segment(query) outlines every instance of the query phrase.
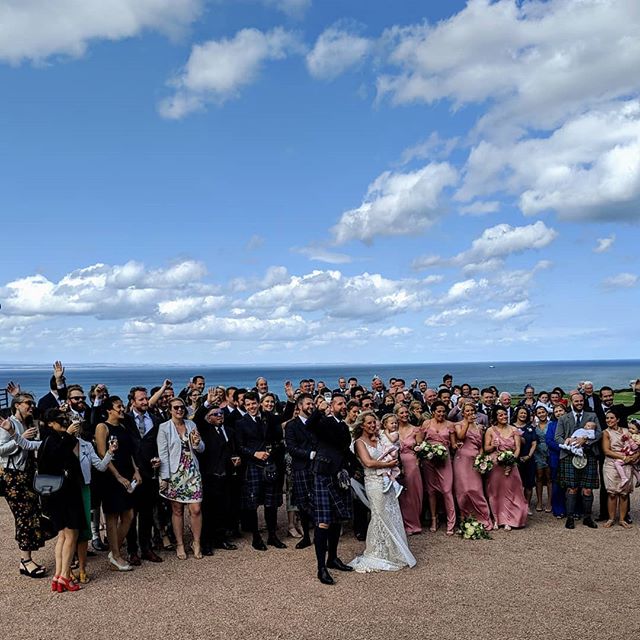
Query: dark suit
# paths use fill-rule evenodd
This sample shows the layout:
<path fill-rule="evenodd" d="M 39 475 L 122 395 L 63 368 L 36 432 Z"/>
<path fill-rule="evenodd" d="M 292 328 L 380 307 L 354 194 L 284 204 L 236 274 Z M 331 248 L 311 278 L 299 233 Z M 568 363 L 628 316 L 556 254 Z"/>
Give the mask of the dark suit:
<path fill-rule="evenodd" d="M 160 421 L 158 417 L 147 411 L 147 415 L 151 419 L 153 426 L 142 436 L 133 413 L 126 414 L 123 423 L 130 434 L 134 445 L 134 458 L 143 482 L 134 490 L 134 516 L 127 535 L 127 548 L 129 555 L 138 554 L 138 547 L 143 554 L 152 550 L 152 533 L 154 509 L 158 501 L 158 480 L 151 465 L 151 459 L 158 456 L 157 438 Z"/>
<path fill-rule="evenodd" d="M 37 413 L 39 417 L 43 417 L 47 410 L 58 408 L 60 404 L 51 391 L 38 400 L 37 407 Z M 60 401 L 65 401 L 67 397 L 67 386 L 57 390 Z"/>
<path fill-rule="evenodd" d="M 231 503 L 230 480 L 237 472 L 237 468 L 232 465 L 231 458 L 239 455 L 235 431 L 232 427 L 223 424 L 218 428 L 206 420 L 205 416 L 211 408 L 200 407 L 193 417 L 205 446 L 204 451 L 197 456 L 199 461 L 203 485 L 202 516 L 202 547 L 209 548 L 219 545 L 225 541 L 227 530 L 236 527 L 229 516 L 231 511 Z"/>

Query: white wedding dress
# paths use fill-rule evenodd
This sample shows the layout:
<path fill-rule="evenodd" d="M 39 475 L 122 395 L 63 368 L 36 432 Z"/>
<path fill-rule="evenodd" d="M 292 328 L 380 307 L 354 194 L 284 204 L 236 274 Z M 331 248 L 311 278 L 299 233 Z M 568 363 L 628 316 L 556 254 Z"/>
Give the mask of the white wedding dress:
<path fill-rule="evenodd" d="M 407 566 L 412 568 L 417 563 L 408 546 L 398 499 L 393 491 L 383 492 L 383 477 L 376 474 L 376 469 L 365 468 L 365 488 L 371 511 L 371 518 L 368 529 L 365 550 L 363 554 L 353 559 L 349 564 L 356 571 L 361 573 L 379 571 L 397 571 Z M 371 458 L 378 459 L 383 451 L 384 447 L 379 441 L 377 447 L 372 447 L 365 443 Z"/>

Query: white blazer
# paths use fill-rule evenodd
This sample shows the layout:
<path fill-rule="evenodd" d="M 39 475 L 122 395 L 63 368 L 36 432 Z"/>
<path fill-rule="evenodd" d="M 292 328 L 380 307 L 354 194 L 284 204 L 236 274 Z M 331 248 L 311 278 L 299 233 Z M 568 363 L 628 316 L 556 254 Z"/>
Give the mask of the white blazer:
<path fill-rule="evenodd" d="M 170 479 L 171 475 L 177 471 L 179 465 L 182 447 L 179 435 L 175 426 L 171 420 L 160 424 L 157 437 L 158 453 L 161 462 L 160 467 L 160 478 L 164 480 Z M 193 447 L 189 437 L 189 445 L 192 455 L 194 452 L 203 453 L 205 446 L 202 439 L 197 447 Z M 196 426 L 194 422 L 190 420 L 185 420 L 186 430 L 188 436 L 194 430 L 196 430 Z M 193 456 L 195 467 L 199 470 L 198 458 L 194 454 Z"/>

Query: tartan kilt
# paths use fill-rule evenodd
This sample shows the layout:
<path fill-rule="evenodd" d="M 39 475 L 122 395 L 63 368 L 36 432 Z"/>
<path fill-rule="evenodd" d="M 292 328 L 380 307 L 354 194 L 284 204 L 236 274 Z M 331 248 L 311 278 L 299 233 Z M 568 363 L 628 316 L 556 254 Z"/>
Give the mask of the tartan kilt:
<path fill-rule="evenodd" d="M 263 468 L 249 463 L 246 468 L 241 494 L 241 509 L 246 510 L 251 510 L 255 509 L 260 505 L 267 507 L 278 507 L 282 505 L 283 501 L 283 497 L 282 478 L 278 477 L 274 482 L 266 482 L 263 476 Z"/>
<path fill-rule="evenodd" d="M 598 462 L 597 458 L 589 455 L 587 457 L 587 465 L 582 469 L 577 469 L 573 466 L 572 461 L 573 456 L 571 454 L 560 460 L 557 481 L 564 488 L 572 488 L 576 487 L 592 489 L 596 489 L 600 487 L 599 476 Z"/>
<path fill-rule="evenodd" d="M 352 502 L 351 489 L 343 490 L 338 487 L 336 477 L 317 474 L 312 474 L 313 478 L 313 493 L 314 521 L 316 525 L 321 523 L 326 524 L 335 524 L 352 518 Z"/>
<path fill-rule="evenodd" d="M 293 470 L 291 476 L 292 498 L 292 504 L 309 514 L 313 514 L 314 480 L 313 474 L 306 468 L 301 470 Z"/>

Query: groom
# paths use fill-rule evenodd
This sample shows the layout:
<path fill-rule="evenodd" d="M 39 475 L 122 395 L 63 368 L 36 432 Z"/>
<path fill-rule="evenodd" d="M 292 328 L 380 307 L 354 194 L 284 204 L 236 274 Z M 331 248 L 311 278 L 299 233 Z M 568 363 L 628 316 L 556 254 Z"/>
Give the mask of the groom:
<path fill-rule="evenodd" d="M 350 519 L 352 515 L 351 488 L 340 484 L 350 481 L 348 475 L 345 471 L 348 465 L 348 459 L 352 455 L 350 451 L 351 437 L 349 429 L 344 420 L 347 414 L 347 405 L 345 396 L 336 393 L 332 398 L 330 407 L 332 415 L 326 416 L 323 411 L 315 410 L 307 420 L 306 426 L 317 441 L 316 452 L 312 466 L 314 497 L 315 518 L 316 523 L 314 541 L 318 571 L 317 576 L 321 583 L 331 585 L 335 583 L 327 568 L 343 571 L 353 570 L 338 558 L 337 551 L 341 530 L 341 521 Z M 342 482 L 337 476 L 342 475 Z"/>

